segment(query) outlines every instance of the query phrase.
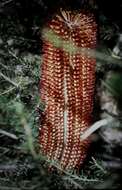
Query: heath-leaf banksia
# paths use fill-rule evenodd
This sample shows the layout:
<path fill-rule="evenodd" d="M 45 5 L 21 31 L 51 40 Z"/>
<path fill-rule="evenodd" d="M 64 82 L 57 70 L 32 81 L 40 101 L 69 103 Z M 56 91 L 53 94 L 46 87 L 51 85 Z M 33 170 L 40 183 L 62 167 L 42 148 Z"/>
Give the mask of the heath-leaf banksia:
<path fill-rule="evenodd" d="M 96 25 L 94 17 L 91 13 L 82 11 L 81 12 L 71 11 L 65 11 L 61 10 L 59 14 L 55 15 L 47 24 L 43 32 L 43 62 L 41 72 L 41 79 L 40 86 L 41 100 L 44 102 L 45 106 L 43 122 L 40 127 L 40 135 L 39 139 L 42 153 L 47 156 L 48 159 L 54 161 L 59 164 L 62 169 L 76 169 L 80 166 L 87 154 L 89 143 L 88 139 L 81 141 L 80 138 L 81 133 L 90 126 L 91 122 L 91 118 L 93 106 L 93 101 L 95 78 L 95 66 L 96 60 L 91 54 L 91 50 L 94 50 L 96 46 Z"/>

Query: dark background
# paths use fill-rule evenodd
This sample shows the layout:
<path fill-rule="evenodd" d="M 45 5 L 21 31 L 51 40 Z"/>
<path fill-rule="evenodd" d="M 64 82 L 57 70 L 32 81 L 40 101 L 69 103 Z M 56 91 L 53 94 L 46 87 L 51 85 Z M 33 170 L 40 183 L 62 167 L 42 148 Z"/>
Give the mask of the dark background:
<path fill-rule="evenodd" d="M 62 189 L 117 189 L 122 187 L 121 177 L 122 173 L 122 112 L 122 57 L 116 58 L 111 57 L 113 49 L 117 44 L 122 56 L 122 43 L 118 38 L 122 31 L 122 0 L 113 1 L 107 0 L 20 0 L 1 0 L 0 3 L 0 190 L 19 190 Z M 89 152 L 88 160 L 84 163 L 84 167 L 79 169 L 79 173 L 72 175 L 72 173 L 67 173 L 53 172 L 49 171 L 45 163 L 45 159 L 38 155 L 39 150 L 38 137 L 39 122 L 43 117 L 43 112 L 44 105 L 40 103 L 39 90 L 39 82 L 41 77 L 40 68 L 42 61 L 42 46 L 41 31 L 46 24 L 61 7 L 72 10 L 87 9 L 95 14 L 98 29 L 97 40 L 97 49 L 101 55 L 97 58 L 96 75 L 96 81 L 94 107 L 94 121 L 99 121 L 102 117 L 103 109 L 106 109 L 105 114 L 113 116 L 113 121 L 97 131 L 93 139 L 93 144 Z M 111 113 L 111 106 L 118 109 L 115 114 Z M 32 136 L 28 136 L 27 131 L 29 128 Z M 37 154 L 35 157 L 35 151 Z"/>

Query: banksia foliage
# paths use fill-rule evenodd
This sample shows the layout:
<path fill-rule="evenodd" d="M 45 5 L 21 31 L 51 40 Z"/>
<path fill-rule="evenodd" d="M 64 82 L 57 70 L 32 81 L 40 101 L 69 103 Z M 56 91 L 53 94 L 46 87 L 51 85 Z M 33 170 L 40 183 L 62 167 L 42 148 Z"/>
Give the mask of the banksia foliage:
<path fill-rule="evenodd" d="M 53 160 L 60 165 L 62 169 L 74 169 L 79 168 L 87 154 L 89 143 L 88 139 L 81 142 L 80 137 L 81 133 L 90 126 L 91 122 L 91 117 L 93 105 L 93 100 L 95 77 L 95 65 L 96 61 L 95 58 L 90 56 L 90 50 L 95 48 L 96 44 L 96 24 L 93 15 L 89 13 L 70 11 L 61 11 L 61 12 L 48 22 L 46 28 L 54 32 L 61 40 L 60 46 L 58 47 L 49 39 L 45 37 L 43 39 L 43 63 L 41 73 L 40 91 L 41 95 L 41 99 L 45 104 L 45 106 L 43 122 L 40 127 L 40 137 L 39 137 L 41 148 L 41 152 L 46 155 L 49 160 Z M 82 52 L 78 51 L 73 52 L 73 48 L 75 49 L 80 48 Z M 67 51 L 64 47 L 64 41 L 67 45 Z"/>

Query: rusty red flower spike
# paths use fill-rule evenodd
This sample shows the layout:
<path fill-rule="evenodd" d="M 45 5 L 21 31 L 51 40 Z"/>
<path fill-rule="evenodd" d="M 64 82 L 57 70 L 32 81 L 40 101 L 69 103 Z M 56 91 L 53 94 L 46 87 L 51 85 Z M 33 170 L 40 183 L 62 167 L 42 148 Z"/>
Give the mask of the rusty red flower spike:
<path fill-rule="evenodd" d="M 91 122 L 91 117 L 93 106 L 94 85 L 95 81 L 95 67 L 96 59 L 90 56 L 90 50 L 96 48 L 96 25 L 93 14 L 88 13 L 84 13 L 83 11 L 79 13 L 71 11 L 62 11 L 55 16 L 52 20 L 48 22 L 46 28 L 48 27 L 47 34 L 49 29 L 50 30 L 61 39 L 59 47 L 50 39 L 44 35 L 43 40 L 43 62 L 42 67 L 40 87 L 41 99 L 45 102 L 44 119 L 43 124 L 40 128 L 40 138 L 41 152 L 49 158 L 47 159 L 53 160 L 59 163 L 62 169 L 71 169 L 78 168 L 83 161 L 86 156 L 89 145 L 89 139 L 82 142 L 80 140 L 80 136 L 82 132 L 90 126 Z M 87 48 L 87 55 L 82 50 L 82 53 L 76 51 L 72 52 L 73 48 L 76 50 L 78 48 Z M 66 43 L 68 48 L 66 49 L 64 45 Z"/>

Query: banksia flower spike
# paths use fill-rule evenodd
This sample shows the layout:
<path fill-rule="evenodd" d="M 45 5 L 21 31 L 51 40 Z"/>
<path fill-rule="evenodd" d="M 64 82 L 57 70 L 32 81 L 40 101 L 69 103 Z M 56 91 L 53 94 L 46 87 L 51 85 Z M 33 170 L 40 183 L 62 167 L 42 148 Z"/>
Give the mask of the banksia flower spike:
<path fill-rule="evenodd" d="M 88 139 L 81 142 L 80 137 L 81 133 L 90 126 L 91 122 L 91 117 L 93 106 L 93 101 L 95 78 L 95 65 L 96 61 L 94 57 L 91 57 L 91 50 L 96 47 L 96 24 L 94 20 L 94 16 L 90 13 L 70 11 L 65 11 L 61 10 L 53 19 L 48 22 L 44 30 L 43 37 L 43 62 L 41 72 L 41 78 L 40 87 L 41 99 L 45 104 L 43 123 L 40 127 L 40 135 L 39 139 L 42 153 L 47 156 L 48 159 L 54 161 L 60 165 L 62 169 L 72 169 L 79 168 L 87 154 L 87 152 L 89 145 L 89 141 Z"/>

